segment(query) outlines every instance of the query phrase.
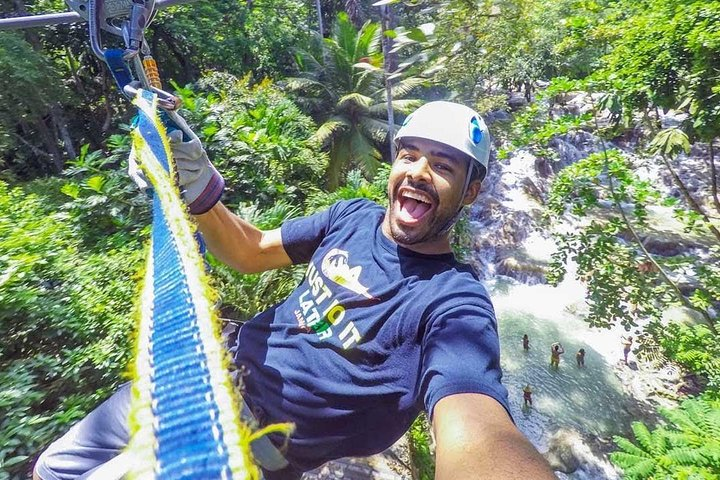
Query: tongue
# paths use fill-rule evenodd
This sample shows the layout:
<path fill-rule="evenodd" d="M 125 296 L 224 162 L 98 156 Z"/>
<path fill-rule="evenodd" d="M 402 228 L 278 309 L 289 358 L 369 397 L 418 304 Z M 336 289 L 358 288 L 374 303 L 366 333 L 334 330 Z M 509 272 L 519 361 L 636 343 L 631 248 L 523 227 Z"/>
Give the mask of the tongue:
<path fill-rule="evenodd" d="M 407 220 L 416 220 L 423 216 L 430 208 L 429 204 L 412 199 L 406 198 L 402 204 L 401 208 L 401 212 L 406 219 Z"/>

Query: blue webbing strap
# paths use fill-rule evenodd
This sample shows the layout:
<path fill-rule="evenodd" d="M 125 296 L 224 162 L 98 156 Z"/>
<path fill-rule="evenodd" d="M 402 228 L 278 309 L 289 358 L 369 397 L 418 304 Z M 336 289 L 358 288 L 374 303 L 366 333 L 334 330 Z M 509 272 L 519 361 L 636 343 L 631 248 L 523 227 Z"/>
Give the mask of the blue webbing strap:
<path fill-rule="evenodd" d="M 137 127 L 133 131 L 133 149 L 154 189 L 151 249 L 147 264 L 141 304 L 131 419 L 131 439 L 128 451 L 132 464 L 131 478 L 182 479 L 203 479 L 258 478 L 257 470 L 251 461 L 249 445 L 255 435 L 241 422 L 237 410 L 238 403 L 226 367 L 225 352 L 222 348 L 200 256 L 193 238 L 193 231 L 173 180 L 175 176 L 165 130 L 156 112 L 157 98 L 154 94 L 141 90 L 134 102 L 139 110 Z"/>
<path fill-rule="evenodd" d="M 133 80 L 131 72 L 123 57 L 124 53 L 123 49 L 106 49 L 104 52 L 105 61 L 121 93 L 123 93 L 123 88 Z"/>

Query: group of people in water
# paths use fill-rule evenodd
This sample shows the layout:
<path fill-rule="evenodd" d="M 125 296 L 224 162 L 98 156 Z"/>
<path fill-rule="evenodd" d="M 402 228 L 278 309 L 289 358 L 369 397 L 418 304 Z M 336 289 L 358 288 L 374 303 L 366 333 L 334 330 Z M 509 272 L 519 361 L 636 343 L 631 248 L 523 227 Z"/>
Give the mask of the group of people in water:
<path fill-rule="evenodd" d="M 551 345 L 550 352 L 551 352 L 550 363 L 550 368 L 559 369 L 560 356 L 565 353 L 564 348 L 560 342 L 556 342 Z M 632 348 L 633 342 L 633 336 L 623 337 L 622 343 L 623 345 L 623 357 L 625 365 L 628 365 L 628 356 Z M 529 383 L 523 389 L 524 407 L 532 406 L 532 389 Z M 584 348 L 580 348 L 575 355 L 576 362 L 578 368 L 585 368 L 585 355 L 586 353 Z M 529 351 L 530 347 L 530 343 L 528 335 L 524 333 L 522 340 L 524 351 Z"/>

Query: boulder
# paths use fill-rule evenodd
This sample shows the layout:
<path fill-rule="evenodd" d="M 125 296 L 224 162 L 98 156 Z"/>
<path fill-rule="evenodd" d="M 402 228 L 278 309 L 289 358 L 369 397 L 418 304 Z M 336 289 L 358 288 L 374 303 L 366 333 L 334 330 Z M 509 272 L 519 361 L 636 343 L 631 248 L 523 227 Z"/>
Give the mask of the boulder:
<path fill-rule="evenodd" d="M 560 429 L 550 437 L 548 442 L 549 448 L 544 455 L 553 470 L 568 474 L 575 472 L 581 465 L 580 457 L 576 451 L 577 445 L 582 445 L 582 439 L 578 433 L 574 431 L 565 429 Z"/>
<path fill-rule="evenodd" d="M 510 109 L 515 110 L 519 109 L 527 105 L 528 102 L 524 94 L 520 92 L 511 92 L 507 101 L 507 103 Z"/>

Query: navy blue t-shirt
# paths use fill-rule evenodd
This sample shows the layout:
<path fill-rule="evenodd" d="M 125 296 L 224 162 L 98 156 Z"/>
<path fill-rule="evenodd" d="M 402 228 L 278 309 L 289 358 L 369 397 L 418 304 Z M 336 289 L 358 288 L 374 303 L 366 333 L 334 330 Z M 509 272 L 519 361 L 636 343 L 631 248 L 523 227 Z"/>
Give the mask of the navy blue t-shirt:
<path fill-rule="evenodd" d="M 383 235 L 381 226 L 386 210 L 369 200 L 340 201 L 326 211 L 284 223 L 281 230 L 284 248 L 294 263 L 308 263 L 304 280 L 284 302 L 258 315 L 244 325 L 238 336 L 235 363 L 246 367 L 245 399 L 263 423 L 294 422 L 297 428 L 288 442 L 286 455 L 293 467 L 306 471 L 330 460 L 346 456 L 363 456 L 380 452 L 394 443 L 405 432 L 422 409 L 431 413 L 439 399 L 456 393 L 481 393 L 492 397 L 507 409 L 507 392 L 500 382 L 499 345 L 495 316 L 488 294 L 468 265 L 457 262 L 452 254 L 423 255 L 399 246 Z"/>

